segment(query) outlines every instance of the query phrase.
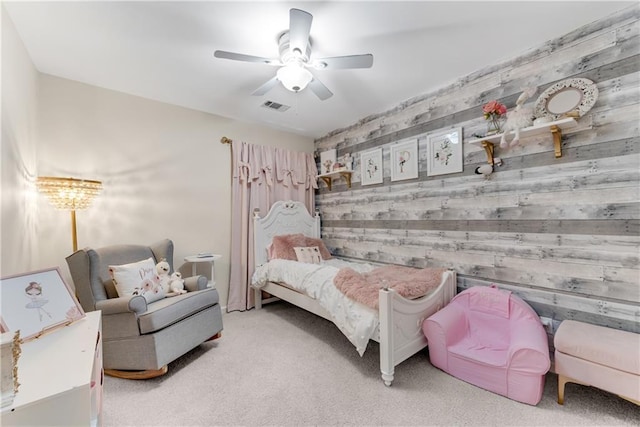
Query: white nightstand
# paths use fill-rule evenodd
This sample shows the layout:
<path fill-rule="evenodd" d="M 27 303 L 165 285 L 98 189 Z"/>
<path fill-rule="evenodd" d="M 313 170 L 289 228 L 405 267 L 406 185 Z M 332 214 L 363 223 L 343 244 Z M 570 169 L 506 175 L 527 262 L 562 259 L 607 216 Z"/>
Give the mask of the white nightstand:
<path fill-rule="evenodd" d="M 194 255 L 186 256 L 183 261 L 187 262 L 192 263 L 192 276 L 195 276 L 197 273 L 197 263 L 211 263 L 211 278 L 209 282 L 209 287 L 215 288 L 216 283 L 215 278 L 215 261 L 223 256 L 216 254 L 208 254 L 207 256 L 199 255 Z"/>

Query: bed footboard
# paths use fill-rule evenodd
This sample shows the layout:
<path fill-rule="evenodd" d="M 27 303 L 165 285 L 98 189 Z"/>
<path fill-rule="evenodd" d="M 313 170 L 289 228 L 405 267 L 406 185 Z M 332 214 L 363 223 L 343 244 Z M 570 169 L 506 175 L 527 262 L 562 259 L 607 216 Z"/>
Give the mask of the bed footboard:
<path fill-rule="evenodd" d="M 449 270 L 443 274 L 442 281 L 436 290 L 425 297 L 414 300 L 409 300 L 400 296 L 392 289 L 381 289 L 379 294 L 380 369 L 385 386 L 390 386 L 394 378 L 395 366 L 427 346 L 427 341 L 422 331 L 422 324 L 424 320 L 448 304 L 455 295 L 457 287 L 456 271 Z"/>

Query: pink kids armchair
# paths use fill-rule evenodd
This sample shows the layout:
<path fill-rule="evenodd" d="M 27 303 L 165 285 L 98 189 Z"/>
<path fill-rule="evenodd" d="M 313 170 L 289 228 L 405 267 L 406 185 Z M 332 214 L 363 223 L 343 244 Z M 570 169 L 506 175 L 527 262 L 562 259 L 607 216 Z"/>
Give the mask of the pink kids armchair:
<path fill-rule="evenodd" d="M 510 292 L 498 289 L 494 286 L 488 287 L 476 286 L 461 292 L 447 306 L 424 321 L 422 327 L 428 342 L 430 360 L 433 365 L 455 377 L 487 390 L 527 404 L 536 405 L 541 399 L 546 374 L 550 367 L 550 358 L 546 333 L 537 314 L 528 304 Z"/>

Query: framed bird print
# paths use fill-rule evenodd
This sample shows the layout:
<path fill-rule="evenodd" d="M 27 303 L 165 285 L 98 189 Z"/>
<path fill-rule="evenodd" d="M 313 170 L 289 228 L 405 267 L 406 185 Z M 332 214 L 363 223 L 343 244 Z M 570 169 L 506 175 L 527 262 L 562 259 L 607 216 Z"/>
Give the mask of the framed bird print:
<path fill-rule="evenodd" d="M 361 154 L 361 185 L 365 186 L 366 185 L 379 184 L 383 182 L 382 153 L 382 149 L 378 149 L 370 151 Z"/>
<path fill-rule="evenodd" d="M 455 173 L 463 171 L 463 151 L 462 128 L 456 128 L 435 134 L 429 135 L 427 139 L 427 176 Z"/>
<path fill-rule="evenodd" d="M 391 146 L 390 157 L 391 181 L 397 181 L 418 178 L 418 143 L 417 138 L 409 141 L 404 142 Z"/>

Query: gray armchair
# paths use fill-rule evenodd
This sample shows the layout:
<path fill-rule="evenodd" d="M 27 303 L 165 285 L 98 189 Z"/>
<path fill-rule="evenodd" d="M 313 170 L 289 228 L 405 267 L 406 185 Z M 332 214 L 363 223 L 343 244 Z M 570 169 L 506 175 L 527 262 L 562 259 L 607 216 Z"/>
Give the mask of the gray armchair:
<path fill-rule="evenodd" d="M 109 265 L 121 265 L 140 261 L 151 257 L 157 262 L 163 258 L 167 260 L 173 273 L 173 242 L 166 239 L 150 246 L 132 245 L 118 245 L 95 249 L 86 248 L 75 252 L 66 258 L 79 301 L 85 311 L 102 310 L 103 352 L 103 363 L 106 374 L 126 378 L 150 378 L 167 373 L 167 364 L 209 339 L 219 337 L 223 326 L 218 291 L 207 287 L 207 277 L 199 276 L 185 278 L 185 294 L 166 298 L 150 303 L 141 295 L 119 298 L 108 270 Z"/>

